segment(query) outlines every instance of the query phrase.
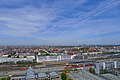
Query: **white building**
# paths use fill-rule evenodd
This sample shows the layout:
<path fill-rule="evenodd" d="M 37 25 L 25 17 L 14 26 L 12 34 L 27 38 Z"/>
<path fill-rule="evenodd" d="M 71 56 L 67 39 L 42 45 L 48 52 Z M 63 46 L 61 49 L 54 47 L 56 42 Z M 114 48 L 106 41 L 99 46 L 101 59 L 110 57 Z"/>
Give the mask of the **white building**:
<path fill-rule="evenodd" d="M 108 61 L 104 62 L 101 62 L 95 63 L 95 72 L 98 74 L 102 73 L 101 72 L 100 73 L 101 69 L 105 69 L 109 71 L 113 70 L 111 69 L 119 68 L 120 68 L 120 67 L 119 67 L 120 63 L 116 61 Z"/>
<path fill-rule="evenodd" d="M 33 61 L 34 58 L 0 58 L 0 63 L 7 62 L 15 62 L 15 63 L 19 61 Z"/>
<path fill-rule="evenodd" d="M 38 56 L 40 55 L 36 56 L 36 60 L 37 62 L 50 61 L 58 61 L 65 60 L 69 60 L 74 59 L 72 58 L 76 55 L 69 55 L 65 53 L 57 53 L 57 55 L 44 56 Z"/>

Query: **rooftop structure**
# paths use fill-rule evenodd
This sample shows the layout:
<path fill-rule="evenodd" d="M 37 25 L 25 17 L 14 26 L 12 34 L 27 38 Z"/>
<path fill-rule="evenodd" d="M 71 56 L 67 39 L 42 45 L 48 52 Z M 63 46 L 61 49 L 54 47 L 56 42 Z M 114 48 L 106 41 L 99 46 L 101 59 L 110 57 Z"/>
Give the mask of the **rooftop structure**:
<path fill-rule="evenodd" d="M 47 75 L 49 75 L 50 80 L 61 80 L 60 77 L 61 76 L 57 73 L 55 72 L 51 72 Z"/>
<path fill-rule="evenodd" d="M 52 77 L 59 76 L 59 74 L 55 72 L 50 72 L 49 75 L 50 76 Z"/>
<path fill-rule="evenodd" d="M 105 79 L 96 75 L 92 74 L 85 70 L 80 70 L 76 72 L 73 72 L 73 71 L 69 73 L 69 77 L 73 79 L 74 80 L 105 80 Z"/>
<path fill-rule="evenodd" d="M 39 80 L 44 79 L 48 79 L 48 75 L 45 73 L 38 73 L 38 77 L 37 77 Z"/>
<path fill-rule="evenodd" d="M 13 80 L 61 80 L 61 76 L 56 72 L 51 72 L 47 73 L 43 72 L 35 73 L 34 69 L 30 68 L 26 71 L 26 74 L 24 75 L 16 75 L 10 76 L 10 79 Z"/>
<path fill-rule="evenodd" d="M 110 80 L 120 80 L 120 78 L 112 74 L 108 73 L 109 74 L 103 74 L 101 75 L 107 78 Z"/>
<path fill-rule="evenodd" d="M 36 78 L 35 71 L 35 70 L 30 67 L 29 68 L 26 72 L 25 77 L 26 80 L 35 79 Z"/>

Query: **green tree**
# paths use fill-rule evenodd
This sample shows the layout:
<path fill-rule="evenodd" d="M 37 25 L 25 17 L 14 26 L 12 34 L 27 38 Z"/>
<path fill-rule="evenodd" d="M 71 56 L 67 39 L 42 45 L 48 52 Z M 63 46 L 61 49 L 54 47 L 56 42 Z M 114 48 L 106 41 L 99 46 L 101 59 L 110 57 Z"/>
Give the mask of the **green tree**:
<path fill-rule="evenodd" d="M 75 70 L 74 68 L 74 71 L 78 71 L 77 67 Z"/>
<path fill-rule="evenodd" d="M 33 63 L 37 63 L 36 59 L 33 59 Z"/>
<path fill-rule="evenodd" d="M 12 52 L 9 54 L 14 55 L 16 54 L 16 52 Z"/>
<path fill-rule="evenodd" d="M 0 78 L 0 80 L 10 80 L 10 78 L 8 77 L 4 77 L 6 78 Z"/>
<path fill-rule="evenodd" d="M 16 57 L 19 58 L 19 55 Z"/>
<path fill-rule="evenodd" d="M 66 75 L 67 74 L 63 73 L 62 72 L 61 77 L 62 80 L 66 80 Z M 73 80 L 71 79 L 70 79 L 68 80 Z"/>
<path fill-rule="evenodd" d="M 108 73 L 108 70 L 107 69 L 103 69 L 103 67 L 100 71 L 101 75 L 102 74 Z"/>
<path fill-rule="evenodd" d="M 95 74 L 95 69 L 90 67 L 89 72 Z"/>
<path fill-rule="evenodd" d="M 32 62 L 30 61 L 18 61 L 17 64 L 32 64 Z"/>
<path fill-rule="evenodd" d="M 108 73 L 108 71 L 105 67 L 104 72 L 104 73 Z"/>
<path fill-rule="evenodd" d="M 61 74 L 61 79 L 64 80 L 66 80 L 66 74 L 64 73 Z"/>
<path fill-rule="evenodd" d="M 25 55 L 24 58 L 27 58 Z"/>
<path fill-rule="evenodd" d="M 10 56 L 12 55 L 8 55 L 8 58 L 12 57 Z"/>

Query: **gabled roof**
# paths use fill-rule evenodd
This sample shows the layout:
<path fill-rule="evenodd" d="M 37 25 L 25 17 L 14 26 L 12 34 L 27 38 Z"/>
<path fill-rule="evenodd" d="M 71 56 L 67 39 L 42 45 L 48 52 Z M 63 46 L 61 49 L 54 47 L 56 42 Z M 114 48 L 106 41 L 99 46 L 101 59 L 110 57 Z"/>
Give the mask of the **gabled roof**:
<path fill-rule="evenodd" d="M 49 76 L 54 77 L 54 76 L 58 76 L 59 74 L 55 72 L 51 72 L 50 71 Z"/>
<path fill-rule="evenodd" d="M 25 78 L 27 79 L 36 78 L 35 72 L 34 69 L 33 69 L 30 67 L 29 67 L 26 72 Z"/>
<path fill-rule="evenodd" d="M 46 73 L 38 73 L 38 78 L 47 78 L 48 77 Z"/>

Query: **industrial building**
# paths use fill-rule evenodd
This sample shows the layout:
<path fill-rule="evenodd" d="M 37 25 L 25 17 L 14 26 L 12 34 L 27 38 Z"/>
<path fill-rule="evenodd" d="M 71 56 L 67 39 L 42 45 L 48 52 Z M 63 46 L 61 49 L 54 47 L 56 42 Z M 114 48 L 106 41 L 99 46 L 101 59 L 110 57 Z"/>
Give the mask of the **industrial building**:
<path fill-rule="evenodd" d="M 36 56 L 36 60 L 39 64 L 39 62 L 48 61 L 58 61 L 65 60 L 69 60 L 74 59 L 72 58 L 76 55 L 69 55 L 65 53 L 57 53 L 57 55 L 48 55 L 50 56 L 46 55 L 38 55 Z M 49 54 L 50 54 L 50 53 L 49 52 Z"/>
<path fill-rule="evenodd" d="M 115 68 L 117 69 L 112 69 L 111 73 L 112 71 L 112 75 L 113 74 L 119 77 L 120 77 L 120 68 Z"/>
<path fill-rule="evenodd" d="M 120 80 L 120 78 L 119 77 L 109 73 L 105 74 L 102 74 L 102 77 L 106 78 L 106 80 Z"/>
<path fill-rule="evenodd" d="M 112 71 L 112 69 L 120 68 L 120 62 L 114 61 L 101 61 L 103 62 L 99 62 L 95 63 L 95 72 L 98 74 L 100 74 L 102 69 L 105 69 L 110 72 Z"/>
<path fill-rule="evenodd" d="M 10 76 L 10 79 L 13 80 L 42 80 L 46 79 L 53 80 L 61 80 L 61 76 L 56 72 L 47 72 L 49 73 L 42 72 L 36 73 L 35 70 L 30 67 L 29 67 L 26 72 L 25 75 L 18 75 Z"/>
<path fill-rule="evenodd" d="M 19 61 L 33 61 L 34 58 L 30 57 L 28 58 L 0 58 L 0 63 L 7 62 L 15 62 L 15 63 Z"/>
<path fill-rule="evenodd" d="M 69 73 L 69 77 L 74 80 L 107 80 L 103 78 L 88 72 L 89 71 L 84 70 L 80 70 L 76 72 L 70 71 Z"/>

